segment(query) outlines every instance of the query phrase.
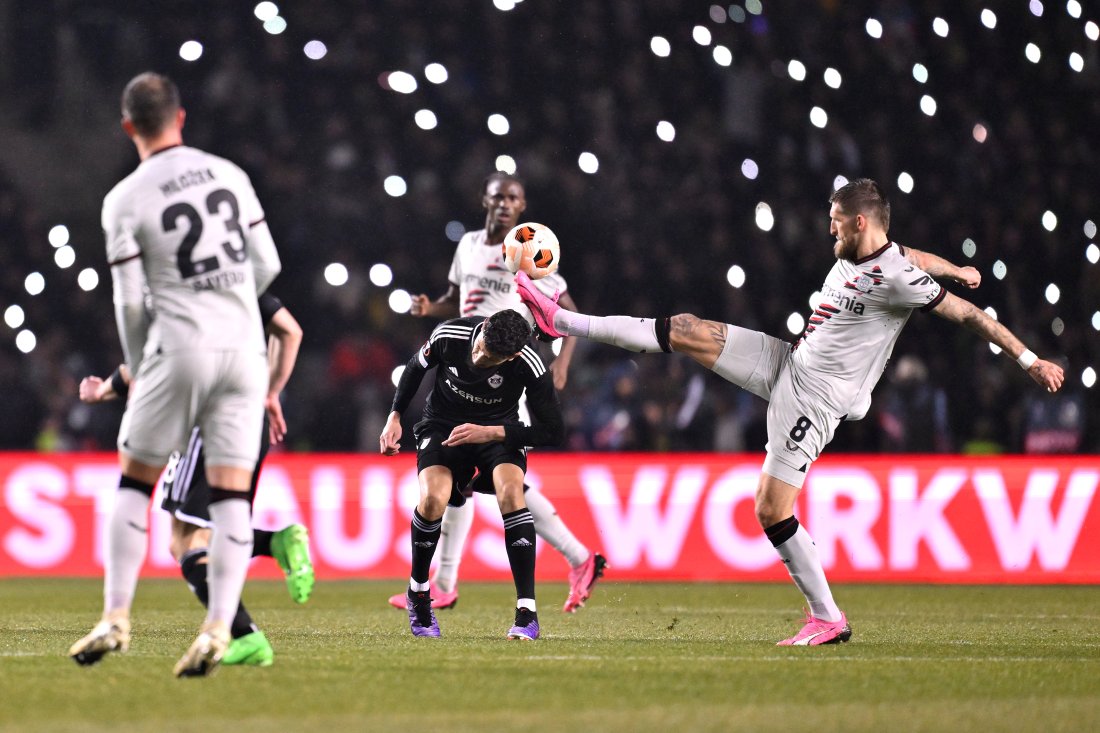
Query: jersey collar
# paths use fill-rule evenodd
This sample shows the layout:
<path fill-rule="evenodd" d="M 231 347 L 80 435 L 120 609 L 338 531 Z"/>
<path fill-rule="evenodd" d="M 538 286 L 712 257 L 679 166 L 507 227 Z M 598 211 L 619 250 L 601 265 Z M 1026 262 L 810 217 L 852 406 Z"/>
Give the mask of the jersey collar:
<path fill-rule="evenodd" d="M 855 261 L 854 264 L 859 265 L 875 259 L 883 254 L 885 251 L 889 249 L 892 244 L 893 243 L 889 241 L 879 249 L 868 255 Z"/>

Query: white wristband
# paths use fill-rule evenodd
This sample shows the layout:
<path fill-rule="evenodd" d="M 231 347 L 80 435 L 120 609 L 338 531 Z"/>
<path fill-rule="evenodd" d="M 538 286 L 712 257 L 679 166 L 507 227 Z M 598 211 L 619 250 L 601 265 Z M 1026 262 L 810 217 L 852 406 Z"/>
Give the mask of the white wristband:
<path fill-rule="evenodd" d="M 1020 367 L 1026 371 L 1036 362 L 1038 358 L 1036 354 L 1026 348 L 1016 360 Z"/>

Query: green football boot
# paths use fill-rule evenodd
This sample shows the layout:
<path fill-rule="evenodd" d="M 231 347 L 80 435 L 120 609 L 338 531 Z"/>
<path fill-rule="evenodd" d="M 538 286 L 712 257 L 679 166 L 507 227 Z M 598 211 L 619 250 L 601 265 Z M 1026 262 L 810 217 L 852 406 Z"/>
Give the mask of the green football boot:
<path fill-rule="evenodd" d="M 272 665 L 274 656 L 273 648 L 262 631 L 257 631 L 232 640 L 221 660 L 221 665 L 235 665 L 267 667 Z"/>
<path fill-rule="evenodd" d="M 307 602 L 312 592 L 315 580 L 313 567 L 310 559 L 309 546 L 309 536 L 307 528 L 300 524 L 293 524 L 273 534 L 271 546 L 273 556 L 285 574 L 289 593 L 293 601 L 301 604 Z"/>

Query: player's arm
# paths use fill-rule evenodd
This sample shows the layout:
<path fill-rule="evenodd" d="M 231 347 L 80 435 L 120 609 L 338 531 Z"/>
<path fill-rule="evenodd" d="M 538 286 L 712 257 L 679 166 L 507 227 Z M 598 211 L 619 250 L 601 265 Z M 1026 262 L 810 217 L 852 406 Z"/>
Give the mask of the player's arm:
<path fill-rule="evenodd" d="M 1021 366 L 1036 383 L 1047 388 L 1048 392 L 1055 392 L 1062 386 L 1064 378 L 1063 368 L 1052 362 L 1039 358 L 1032 352 L 1005 326 L 968 301 L 947 292 L 944 298 L 932 311 L 945 319 L 961 324 L 987 341 L 998 346 Z"/>
<path fill-rule="evenodd" d="M 530 426 L 519 424 L 504 426 L 504 444 L 510 447 L 539 446 L 551 447 L 560 445 L 564 440 L 565 434 L 564 421 L 558 397 L 549 374 L 542 374 L 527 390 L 527 405 L 532 418 Z"/>
<path fill-rule="evenodd" d="M 399 451 L 399 445 L 402 435 L 401 416 L 406 411 L 419 388 L 424 376 L 432 365 L 425 356 L 425 350 L 429 350 L 429 355 L 433 355 L 427 345 L 411 358 L 403 371 L 398 383 L 390 412 L 380 436 L 380 452 L 385 455 L 396 455 Z"/>
<path fill-rule="evenodd" d="M 435 300 L 430 300 L 426 294 L 413 296 L 409 314 L 418 317 L 430 317 L 444 319 L 453 318 L 459 316 L 459 287 L 453 283 L 449 283 L 447 291 Z"/>
<path fill-rule="evenodd" d="M 934 278 L 946 278 L 954 280 L 972 289 L 978 287 L 981 281 L 980 272 L 975 268 L 970 266 L 958 267 L 945 259 L 930 253 L 906 247 L 905 252 L 906 259 L 912 264 Z"/>
<path fill-rule="evenodd" d="M 145 276 L 140 258 L 136 257 L 112 264 L 113 296 L 116 321 L 126 364 L 131 374 L 137 374 L 139 369 L 148 335 L 149 322 L 144 303 L 144 292 Z"/>
<path fill-rule="evenodd" d="M 572 358 L 577 346 L 577 339 L 571 336 L 567 336 L 562 339 L 561 349 L 558 355 L 550 365 L 549 369 L 553 377 L 553 382 L 556 389 L 561 390 L 567 385 L 568 373 Z M 559 303 L 569 311 L 580 312 L 578 307 L 567 291 L 560 294 Z"/>
<path fill-rule="evenodd" d="M 120 398 L 125 399 L 128 395 L 130 379 L 128 370 L 124 364 L 118 367 L 106 380 L 95 376 L 87 376 L 80 382 L 78 392 L 81 401 L 90 404 L 110 401 Z"/>
<path fill-rule="evenodd" d="M 265 408 L 268 414 L 270 438 L 272 443 L 282 442 L 287 432 L 287 426 L 279 397 L 285 387 L 294 368 L 303 336 L 302 328 L 286 307 L 280 307 L 267 324 L 269 339 L 268 349 L 269 381 L 268 391 L 265 400 Z"/>

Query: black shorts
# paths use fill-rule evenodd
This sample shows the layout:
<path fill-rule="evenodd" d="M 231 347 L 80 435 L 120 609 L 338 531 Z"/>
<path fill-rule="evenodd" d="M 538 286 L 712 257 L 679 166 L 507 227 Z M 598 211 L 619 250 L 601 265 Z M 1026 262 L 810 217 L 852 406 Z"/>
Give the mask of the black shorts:
<path fill-rule="evenodd" d="M 209 529 L 213 524 L 209 513 L 210 486 L 206 476 L 203 443 L 197 427 L 192 432 L 185 454 L 173 453 L 162 475 L 162 509 L 172 514 L 181 521 Z M 268 432 L 268 422 L 265 414 L 259 457 L 253 472 L 248 498 L 251 505 L 254 501 L 261 467 L 270 447 Z"/>
<path fill-rule="evenodd" d="M 482 444 L 471 444 L 449 447 L 442 444 L 457 424 L 423 420 L 414 426 L 414 435 L 417 447 L 417 463 L 418 473 L 428 467 L 440 465 L 451 469 L 455 485 L 460 491 L 466 487 L 474 477 L 475 471 L 491 478 L 494 467 L 503 464 L 517 465 L 525 474 L 527 467 L 526 449 L 506 447 L 501 441 Z"/>

